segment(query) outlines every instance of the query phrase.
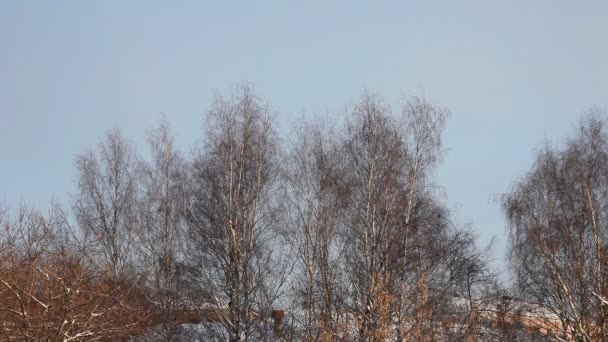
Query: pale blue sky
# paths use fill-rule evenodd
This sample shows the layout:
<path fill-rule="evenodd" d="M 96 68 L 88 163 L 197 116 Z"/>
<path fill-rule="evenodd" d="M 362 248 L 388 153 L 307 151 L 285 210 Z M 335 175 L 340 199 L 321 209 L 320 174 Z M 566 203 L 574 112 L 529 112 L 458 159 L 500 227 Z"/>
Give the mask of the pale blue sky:
<path fill-rule="evenodd" d="M 179 143 L 186 152 L 200 136 L 201 118 L 210 103 L 213 90 L 227 91 L 236 83 L 249 80 L 277 111 L 282 129 L 303 113 L 340 112 L 367 88 L 396 104 L 403 96 L 424 94 L 430 99 L 449 108 L 453 114 L 445 132 L 446 158 L 437 175 L 437 182 L 443 186 L 457 222 L 472 223 L 484 241 L 497 235 L 496 257 L 502 261 L 506 241 L 504 219 L 497 204 L 490 201 L 493 194 L 506 191 L 511 183 L 531 166 L 534 151 L 543 139 L 559 139 L 570 133 L 581 112 L 594 105 L 605 108 L 608 102 L 608 1 L 274 1 L 160 2 L 142 1 L 0 1 L 0 197 L 13 207 L 21 199 L 44 207 L 52 195 L 64 202 L 75 187 L 74 156 L 95 144 L 104 131 L 117 125 L 142 148 L 146 134 L 164 111 L 172 123 Z"/>

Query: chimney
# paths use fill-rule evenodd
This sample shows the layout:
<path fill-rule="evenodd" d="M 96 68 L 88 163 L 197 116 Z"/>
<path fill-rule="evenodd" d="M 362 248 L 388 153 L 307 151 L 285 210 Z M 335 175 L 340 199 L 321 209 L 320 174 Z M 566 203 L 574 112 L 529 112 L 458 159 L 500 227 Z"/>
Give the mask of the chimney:
<path fill-rule="evenodd" d="M 284 311 L 282 310 L 274 310 L 271 312 L 271 316 L 274 320 L 274 324 L 273 328 L 274 332 L 277 337 L 282 337 L 283 333 L 283 319 L 285 315 Z"/>

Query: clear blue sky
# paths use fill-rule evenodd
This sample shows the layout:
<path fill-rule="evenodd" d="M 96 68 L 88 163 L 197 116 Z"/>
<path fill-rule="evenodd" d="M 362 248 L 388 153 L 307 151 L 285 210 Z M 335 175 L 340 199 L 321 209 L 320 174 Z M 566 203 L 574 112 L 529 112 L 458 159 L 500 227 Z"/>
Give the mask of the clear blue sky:
<path fill-rule="evenodd" d="M 534 151 L 543 139 L 560 139 L 570 133 L 581 112 L 594 105 L 606 108 L 608 94 L 608 1 L 345 1 L 241 1 L 192 2 L 112 1 L 0 1 L 0 197 L 13 207 L 20 199 L 45 207 L 52 195 L 64 202 L 75 188 L 74 156 L 97 143 L 104 131 L 117 125 L 142 148 L 147 133 L 164 111 L 174 126 L 179 144 L 187 151 L 200 136 L 201 117 L 209 106 L 213 90 L 228 91 L 236 82 L 249 81 L 273 104 L 283 128 L 302 114 L 340 112 L 367 88 L 395 104 L 406 95 L 423 95 L 453 111 L 445 136 L 447 154 L 436 181 L 444 187 L 449 205 L 458 223 L 472 223 L 484 241 L 497 235 L 497 259 L 502 260 L 506 244 L 504 217 L 491 195 L 505 192 L 513 181 L 531 166 Z"/>

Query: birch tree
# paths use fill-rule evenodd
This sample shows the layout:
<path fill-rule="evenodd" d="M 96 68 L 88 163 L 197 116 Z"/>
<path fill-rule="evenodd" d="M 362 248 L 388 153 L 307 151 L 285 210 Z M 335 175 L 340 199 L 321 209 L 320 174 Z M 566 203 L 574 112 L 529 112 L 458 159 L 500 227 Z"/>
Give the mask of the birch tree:
<path fill-rule="evenodd" d="M 179 266 L 184 262 L 186 253 L 184 241 L 185 235 L 185 229 L 183 217 L 186 200 L 185 184 L 186 178 L 186 163 L 182 156 L 176 148 L 169 124 L 164 117 L 149 138 L 149 146 L 151 154 L 151 161 L 142 163 L 139 173 L 142 190 L 140 205 L 142 229 L 139 233 L 138 244 L 141 253 L 142 275 L 147 281 L 147 286 L 151 289 L 149 301 L 157 307 L 160 322 L 162 326 L 162 339 L 169 341 L 173 340 L 178 321 L 180 310 L 183 306 L 180 294 L 180 281 L 182 277 Z"/>
<path fill-rule="evenodd" d="M 207 132 L 203 147 L 194 160 L 191 178 L 191 196 L 187 219 L 194 260 L 193 268 L 200 285 L 199 294 L 209 310 L 213 311 L 223 325 L 230 341 L 242 341 L 250 339 L 257 325 L 252 323 L 255 318 L 268 313 L 262 311 L 271 303 L 262 303 L 268 278 L 273 277 L 272 256 L 273 250 L 272 239 L 277 212 L 274 206 L 273 193 L 277 179 L 277 153 L 276 136 L 273 126 L 273 115 L 266 104 L 247 87 L 242 87 L 234 97 L 228 99 L 218 95 L 207 116 Z"/>
<path fill-rule="evenodd" d="M 340 296 L 339 261 L 340 247 L 337 243 L 338 221 L 345 204 L 347 190 L 339 179 L 341 158 L 338 148 L 337 132 L 325 123 L 303 123 L 297 127 L 296 138 L 290 149 L 285 168 L 286 186 L 286 195 L 289 211 L 287 237 L 300 271 L 295 278 L 297 310 L 303 309 L 304 315 L 302 324 L 305 332 L 304 339 L 308 341 L 327 340 L 335 339 L 341 329 L 338 325 L 339 315 L 342 308 Z"/>
<path fill-rule="evenodd" d="M 344 244 L 347 248 L 346 267 L 350 281 L 352 305 L 359 316 L 359 338 L 365 340 L 383 340 L 392 333 L 403 335 L 400 331 L 392 331 L 394 317 L 401 318 L 400 312 L 406 298 L 411 302 L 411 286 L 425 292 L 431 275 L 424 272 L 421 266 L 424 260 L 439 260 L 437 256 L 430 253 L 447 230 L 447 217 L 426 186 L 430 172 L 439 158 L 441 150 L 441 134 L 448 112 L 417 97 L 403 104 L 401 116 L 395 118 L 388 107 L 375 97 L 365 96 L 356 107 L 346 129 L 346 136 L 342 147 L 346 158 L 341 177 L 351 190 L 345 215 Z M 421 293 L 423 300 L 428 295 Z"/>
<path fill-rule="evenodd" d="M 78 174 L 78 188 L 73 207 L 80 228 L 95 249 L 101 263 L 109 268 L 113 278 L 118 279 L 127 275 L 130 271 L 133 254 L 133 249 L 138 227 L 137 218 L 137 190 L 136 173 L 137 159 L 134 149 L 126 140 L 119 130 L 112 130 L 107 133 L 103 141 L 99 145 L 98 153 L 90 151 L 78 156 L 75 163 Z"/>
<path fill-rule="evenodd" d="M 606 120 L 596 112 L 582 120 L 575 136 L 569 139 L 561 146 L 547 145 L 540 151 L 533 166 L 504 198 L 504 208 L 509 223 L 511 258 L 520 292 L 528 298 L 546 306 L 560 318 L 562 329 L 556 333 L 556 338 L 564 340 L 575 339 L 586 341 L 604 341 L 608 339 L 608 308 L 600 302 L 608 292 L 606 267 L 608 239 L 608 146 Z"/>

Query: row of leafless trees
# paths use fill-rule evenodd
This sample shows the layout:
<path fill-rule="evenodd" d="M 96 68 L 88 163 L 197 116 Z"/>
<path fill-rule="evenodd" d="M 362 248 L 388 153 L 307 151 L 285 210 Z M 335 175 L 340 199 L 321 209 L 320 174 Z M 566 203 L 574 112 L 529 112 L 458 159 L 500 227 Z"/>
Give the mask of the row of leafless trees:
<path fill-rule="evenodd" d="M 452 222 L 432 177 L 443 151 L 441 135 L 449 112 L 420 98 L 410 98 L 396 113 L 378 97 L 366 95 L 350 110 L 342 126 L 322 121 L 299 123 L 288 140 L 280 140 L 270 106 L 245 86 L 228 98 L 217 95 L 207 115 L 204 136 L 192 155 L 186 158 L 175 145 L 169 124 L 163 119 L 150 136 L 148 157 L 143 158 L 118 130 L 109 131 L 96 150 L 77 156 L 78 188 L 66 210 L 55 204 L 47 216 L 25 206 L 14 214 L 1 210 L 0 261 L 0 339 L 97 340 L 140 339 L 175 340 L 186 335 L 184 323 L 197 322 L 199 328 L 190 330 L 190 339 L 244 341 L 276 339 L 314 341 L 454 340 L 521 340 L 507 328 L 490 329 L 482 311 L 498 311 L 497 306 L 482 301 L 501 290 L 488 266 L 489 248 L 480 249 L 471 231 Z M 597 120 L 582 128 L 580 138 L 569 143 L 565 153 L 547 148 L 532 172 L 506 198 L 505 205 L 512 225 L 513 257 L 522 291 L 559 312 L 566 330 L 593 339 L 603 334 L 607 310 L 604 306 L 606 264 L 605 237 L 606 155 L 603 121 Z M 287 312 L 281 331 L 273 330 L 269 319 L 279 308 Z"/>

